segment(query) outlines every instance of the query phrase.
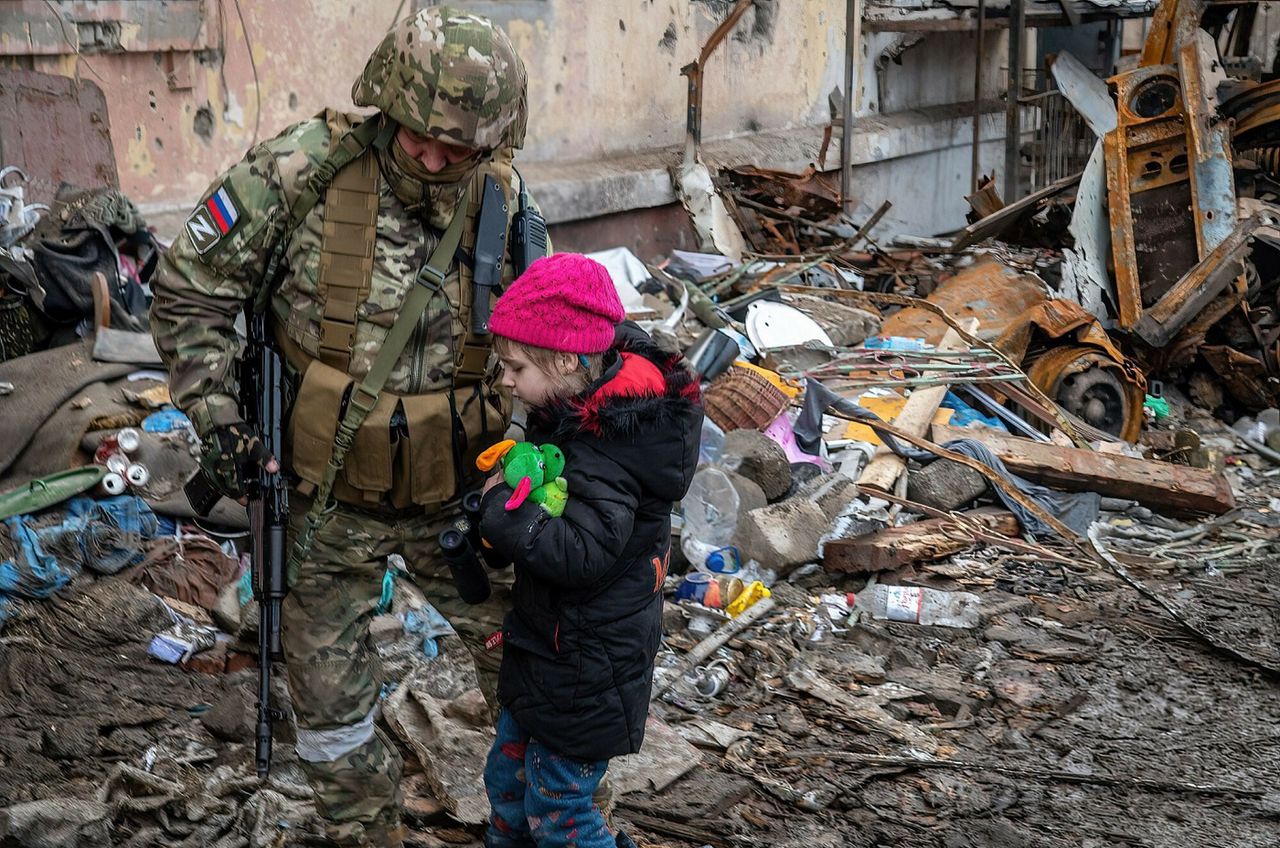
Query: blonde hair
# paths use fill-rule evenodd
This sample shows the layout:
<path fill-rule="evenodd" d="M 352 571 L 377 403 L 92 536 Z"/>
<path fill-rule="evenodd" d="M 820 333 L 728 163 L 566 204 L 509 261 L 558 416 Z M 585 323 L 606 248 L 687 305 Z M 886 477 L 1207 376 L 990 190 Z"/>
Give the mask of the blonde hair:
<path fill-rule="evenodd" d="M 555 397 L 560 398 L 570 397 L 579 394 L 604 374 L 604 353 L 585 354 L 578 357 L 585 368 L 576 369 L 568 374 L 562 373 L 557 366 L 556 358 L 564 352 L 516 341 L 503 336 L 494 335 L 494 348 L 500 357 L 509 358 L 512 353 L 521 353 L 537 368 L 551 380 Z"/>

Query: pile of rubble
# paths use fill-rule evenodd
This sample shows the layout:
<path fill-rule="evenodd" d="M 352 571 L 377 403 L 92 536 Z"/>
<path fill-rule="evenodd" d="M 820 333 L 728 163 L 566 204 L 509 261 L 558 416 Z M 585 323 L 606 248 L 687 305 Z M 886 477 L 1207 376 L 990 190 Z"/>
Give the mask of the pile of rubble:
<path fill-rule="evenodd" d="M 1212 37 L 1197 28 L 1202 7 L 1165 4 L 1139 66 L 1105 83 L 1078 75 L 1068 55 L 1053 65 L 1063 91 L 1100 136 L 1086 172 L 1008 206 L 989 180 L 972 198 L 971 224 L 952 238 L 873 238 L 888 203 L 862 223 L 844 216 L 831 174 L 735 169 L 716 179 L 724 217 L 700 221 L 720 255 L 676 253 L 647 280 L 654 334 L 685 350 L 705 381 L 704 462 L 682 507 L 679 548 L 687 563 L 675 567 L 654 713 L 704 753 L 700 765 L 665 788 L 621 800 L 621 816 L 668 845 L 966 845 L 1271 844 L 1280 810 L 1269 720 L 1280 656 L 1275 637 L 1280 456 L 1273 255 L 1279 213 L 1270 174 L 1276 84 L 1226 77 Z"/>
<path fill-rule="evenodd" d="M 982 340 L 983 313 L 956 319 L 911 299 L 905 307 L 856 288 L 764 286 L 739 319 L 711 299 L 696 265 L 724 260 L 684 253 L 653 269 L 628 296 L 655 336 L 683 346 L 706 378 L 703 464 L 681 509 L 653 715 L 644 753 L 616 766 L 617 819 L 648 844 L 1110 844 L 1226 828 L 1242 846 L 1274 826 L 1271 685 L 1276 666 L 1273 553 L 1280 525 L 1266 444 L 1280 444 L 1275 411 L 1227 427 L 1170 389 L 1145 401 L 1139 441 L 1132 444 L 1068 414 L 1005 351 Z M 50 412 L 21 440 L 7 441 L 4 550 L 6 613 L 0 651 L 4 668 L 0 832 L 15 844 L 266 845 L 313 840 L 317 823 L 282 721 L 271 781 L 251 776 L 255 609 L 249 598 L 242 515 L 195 526 L 177 490 L 195 469 L 189 432 L 163 398 L 163 376 L 96 361 L 89 341 L 0 363 L 0 374 L 21 398 L 43 357 L 70 361 L 86 383 L 42 384 Z M 491 734 L 462 648 L 392 562 L 376 637 L 396 680 L 381 717 L 407 750 L 407 809 L 418 845 L 473 844 L 487 812 L 478 774 Z M 117 463 L 148 468 L 148 479 L 119 495 L 94 490 Z M 959 259 L 955 276 L 992 270 Z M 915 315 L 918 335 L 888 335 Z M 1229 715 L 1213 707 L 1225 699 L 1243 706 Z"/>

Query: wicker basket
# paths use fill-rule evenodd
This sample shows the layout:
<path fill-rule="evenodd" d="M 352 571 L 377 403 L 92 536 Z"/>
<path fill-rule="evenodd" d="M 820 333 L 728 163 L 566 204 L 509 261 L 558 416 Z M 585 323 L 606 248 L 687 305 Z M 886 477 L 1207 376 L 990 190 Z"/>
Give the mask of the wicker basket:
<path fill-rule="evenodd" d="M 751 429 L 762 430 L 775 420 L 788 405 L 789 401 L 786 395 L 765 377 L 749 369 L 734 365 L 730 370 L 710 384 L 704 393 L 703 400 L 706 415 L 725 432 L 738 429 Z"/>

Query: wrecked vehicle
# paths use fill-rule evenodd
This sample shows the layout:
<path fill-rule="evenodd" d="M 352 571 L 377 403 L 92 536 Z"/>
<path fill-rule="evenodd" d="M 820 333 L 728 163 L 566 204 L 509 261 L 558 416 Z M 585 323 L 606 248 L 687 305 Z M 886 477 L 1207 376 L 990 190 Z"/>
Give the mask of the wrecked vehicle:
<path fill-rule="evenodd" d="M 1104 85 L 1069 56 L 1058 56 L 1052 70 L 1064 94 L 1100 138 L 1075 190 L 1059 293 L 1093 313 L 1149 377 L 1186 381 L 1195 400 L 1210 409 L 1256 410 L 1273 405 L 1280 391 L 1280 321 L 1276 315 L 1280 208 L 1275 178 L 1280 127 L 1280 80 L 1262 82 L 1240 75 L 1258 67 L 1230 53 L 1248 42 L 1258 3 L 1233 7 L 1234 13 L 1204 2 L 1167 2 L 1159 6 L 1138 67 L 1116 74 Z M 1047 199 L 1033 196 L 1019 202 L 1029 210 L 1040 209 Z M 1219 51 L 1217 34 L 1231 30 L 1228 51 Z M 967 233 L 984 231 L 979 221 Z M 1070 409 L 1072 398 L 1058 396 Z M 1007 208 L 995 214 L 1011 219 Z"/>

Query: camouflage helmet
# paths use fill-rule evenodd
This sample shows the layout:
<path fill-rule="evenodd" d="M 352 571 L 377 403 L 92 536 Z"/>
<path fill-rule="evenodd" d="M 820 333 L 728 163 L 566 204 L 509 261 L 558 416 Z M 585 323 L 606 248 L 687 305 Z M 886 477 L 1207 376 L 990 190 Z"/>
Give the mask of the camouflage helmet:
<path fill-rule="evenodd" d="M 351 93 L 355 105 L 374 107 L 414 132 L 456 145 L 489 150 L 522 147 L 527 124 L 526 69 L 505 32 L 486 17 L 446 6 L 431 6 L 397 24 L 374 51 Z"/>

